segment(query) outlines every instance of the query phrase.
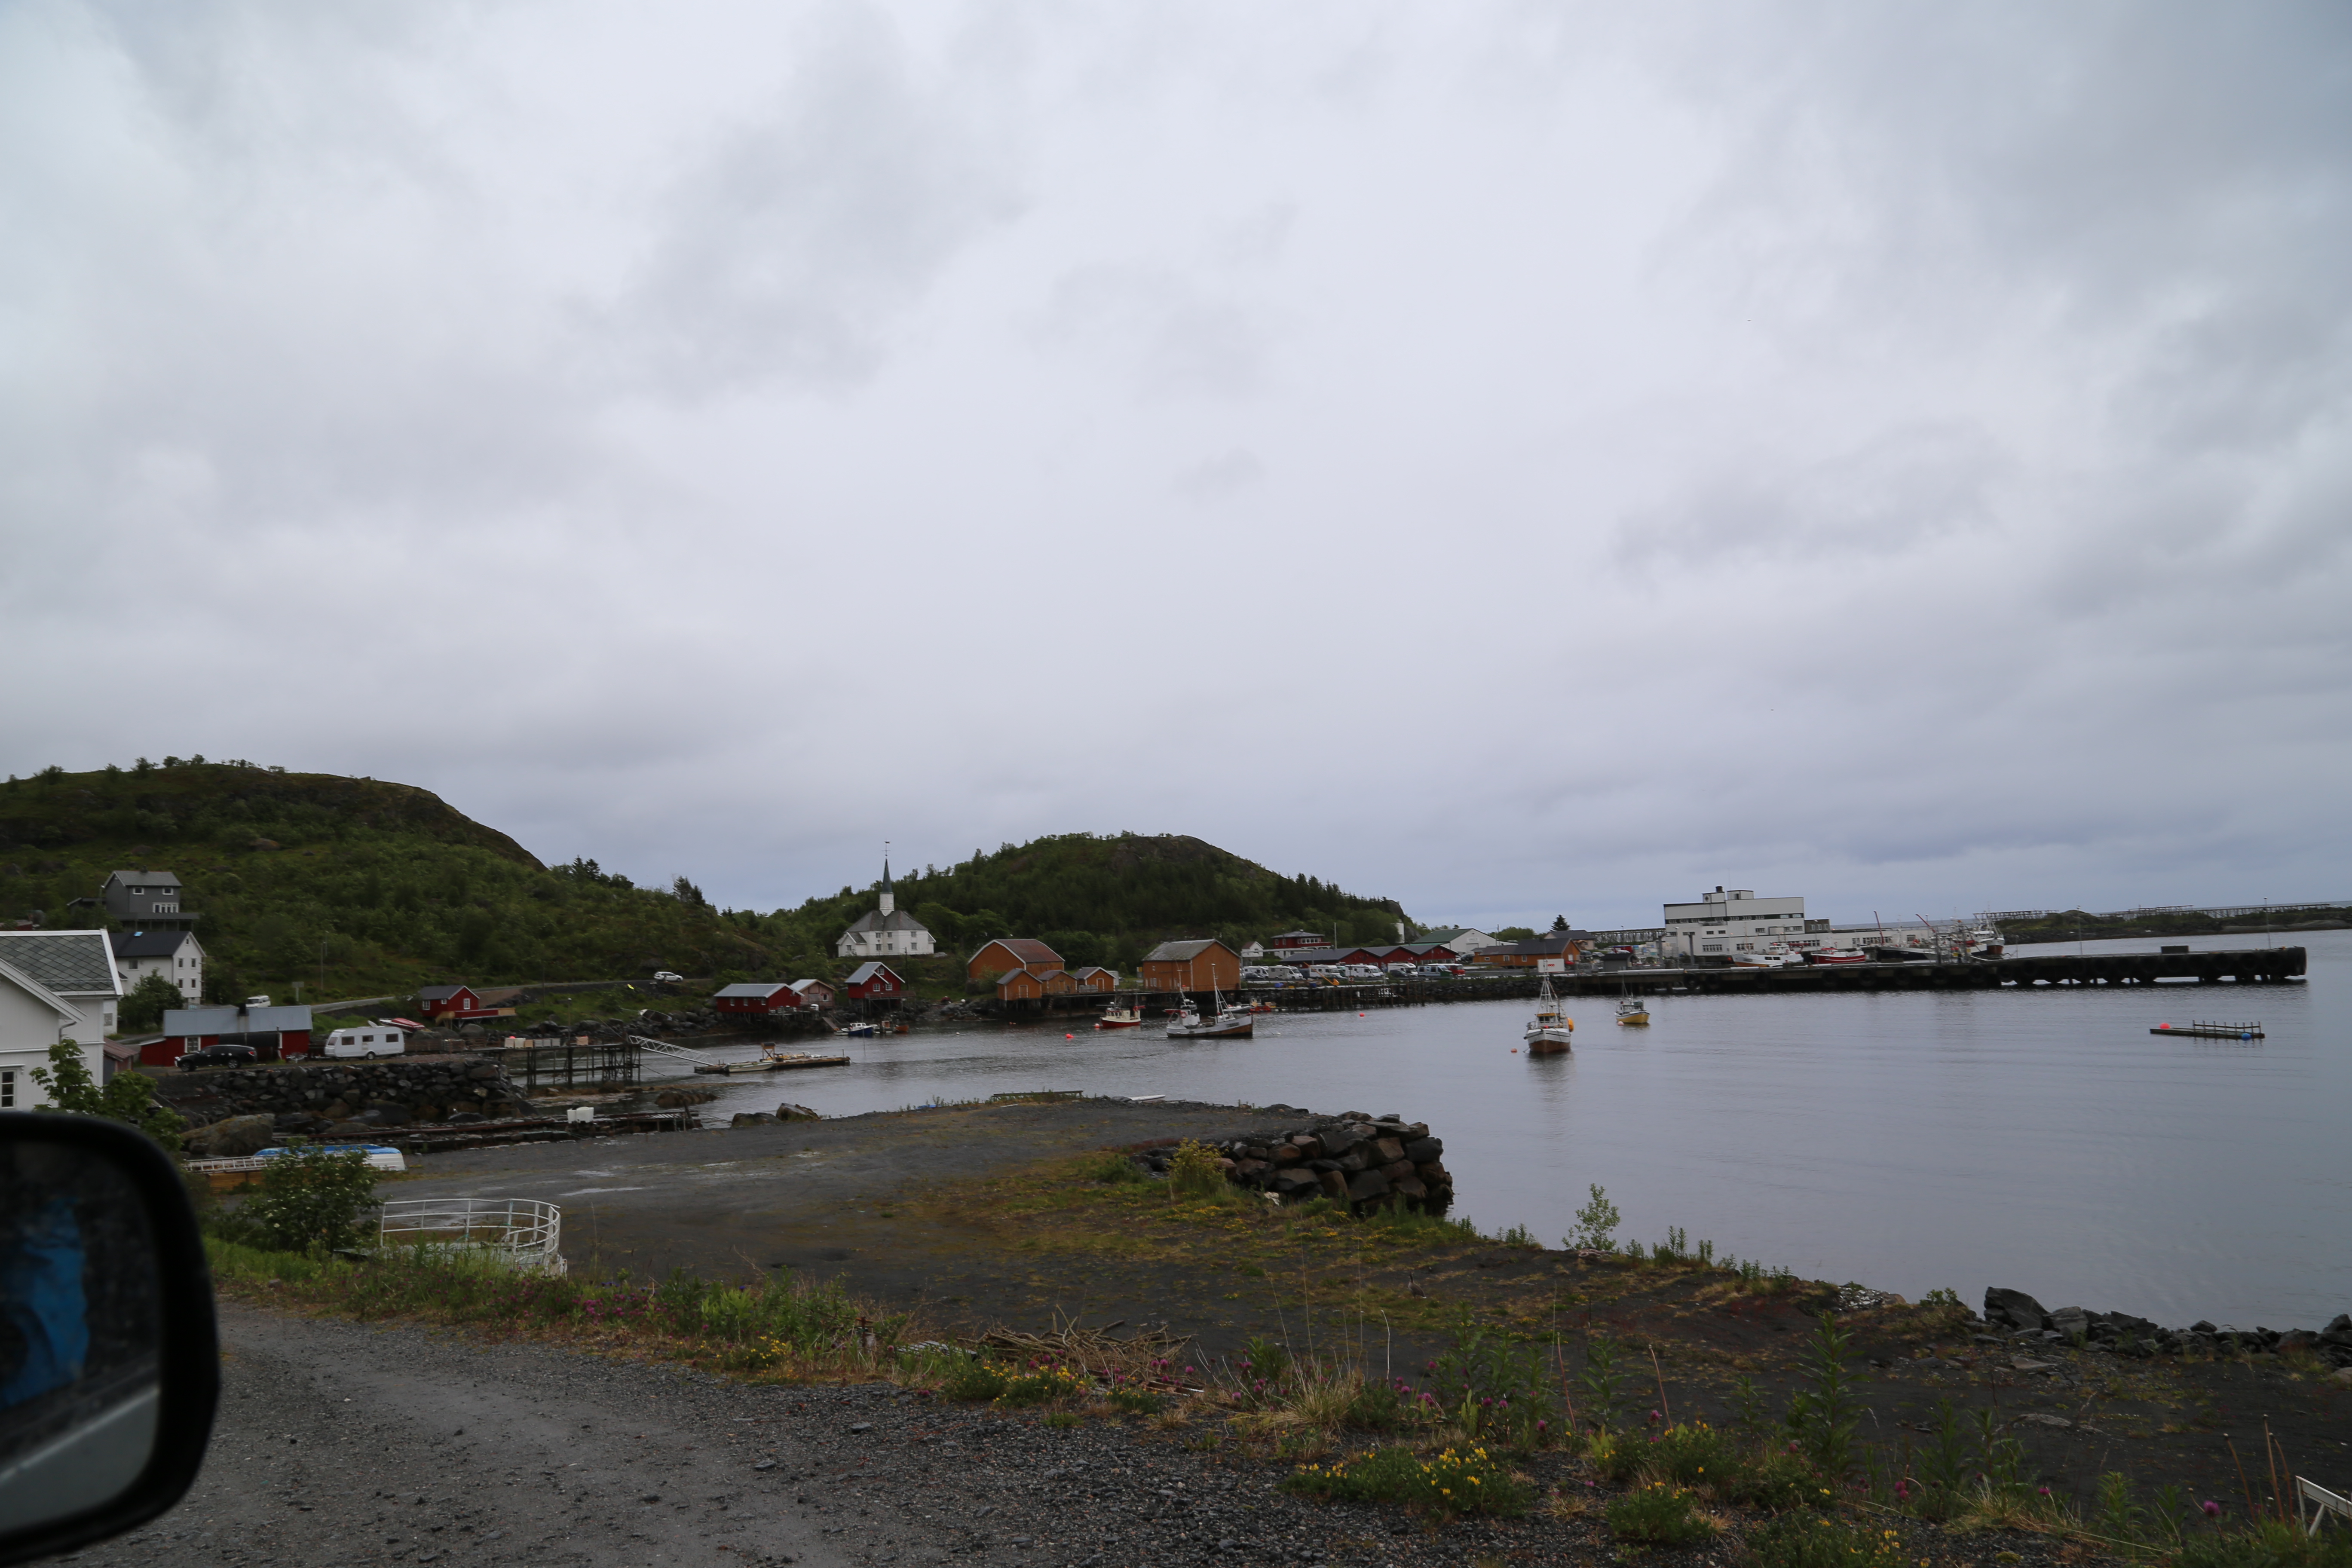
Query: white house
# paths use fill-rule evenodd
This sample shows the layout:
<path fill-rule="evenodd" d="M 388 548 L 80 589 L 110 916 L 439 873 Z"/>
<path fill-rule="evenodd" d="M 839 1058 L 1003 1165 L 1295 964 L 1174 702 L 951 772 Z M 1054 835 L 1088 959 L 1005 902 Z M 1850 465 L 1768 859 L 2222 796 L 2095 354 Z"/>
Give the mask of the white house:
<path fill-rule="evenodd" d="M 1475 928 L 1434 928 L 1420 933 L 1415 942 L 1443 944 L 1460 957 L 1465 959 L 1480 949 L 1501 944 L 1497 939 Z"/>
<path fill-rule="evenodd" d="M 1696 902 L 1664 905 L 1665 951 L 1684 955 L 1728 955 L 1742 952 L 1760 951 L 1776 941 L 1792 949 L 1801 943 L 1807 929 L 1802 898 L 1784 896 L 1759 899 L 1751 889 L 1726 889 L 1720 887 Z"/>
<path fill-rule="evenodd" d="M 112 1030 L 121 986 L 107 933 L 99 930 L 70 931 L 0 931 L 0 1110 L 26 1110 L 48 1102 L 30 1076 L 31 1068 L 47 1067 L 49 1048 L 62 1040 L 74 1040 L 94 1081 L 107 1076 L 102 1043 Z"/>
<path fill-rule="evenodd" d="M 204 950 L 192 933 L 182 931 L 159 931 L 113 936 L 111 942 L 117 973 L 126 994 L 149 973 L 161 973 L 190 1004 L 202 1000 Z"/>
<path fill-rule="evenodd" d="M 886 858 L 878 909 L 861 916 L 846 929 L 836 943 L 837 957 L 865 960 L 895 956 L 929 956 L 937 952 L 932 933 L 909 913 L 896 910 L 888 867 Z"/>

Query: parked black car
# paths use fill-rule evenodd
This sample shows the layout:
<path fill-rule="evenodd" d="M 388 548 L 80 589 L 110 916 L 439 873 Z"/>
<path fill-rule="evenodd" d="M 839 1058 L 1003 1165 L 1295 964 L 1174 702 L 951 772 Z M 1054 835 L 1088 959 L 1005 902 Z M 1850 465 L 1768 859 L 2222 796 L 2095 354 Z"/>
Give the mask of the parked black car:
<path fill-rule="evenodd" d="M 176 1065 L 183 1069 L 192 1071 L 203 1067 L 249 1064 L 257 1060 L 257 1052 L 253 1046 L 239 1044 L 218 1044 L 183 1054 L 175 1058 Z"/>

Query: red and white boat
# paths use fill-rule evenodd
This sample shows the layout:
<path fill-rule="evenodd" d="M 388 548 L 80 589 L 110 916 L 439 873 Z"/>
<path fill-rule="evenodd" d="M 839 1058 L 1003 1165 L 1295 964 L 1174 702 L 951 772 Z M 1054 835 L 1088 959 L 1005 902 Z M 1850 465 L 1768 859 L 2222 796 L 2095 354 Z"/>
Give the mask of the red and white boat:
<path fill-rule="evenodd" d="M 1860 948 L 1822 948 L 1808 951 L 1803 954 L 1806 963 L 1822 965 L 1867 963 L 1870 955 Z"/>
<path fill-rule="evenodd" d="M 1138 1026 L 1146 1022 L 1142 1013 L 1138 1006 L 1129 1005 L 1108 1009 L 1095 1021 L 1094 1027 L 1097 1029 L 1113 1029 Z"/>

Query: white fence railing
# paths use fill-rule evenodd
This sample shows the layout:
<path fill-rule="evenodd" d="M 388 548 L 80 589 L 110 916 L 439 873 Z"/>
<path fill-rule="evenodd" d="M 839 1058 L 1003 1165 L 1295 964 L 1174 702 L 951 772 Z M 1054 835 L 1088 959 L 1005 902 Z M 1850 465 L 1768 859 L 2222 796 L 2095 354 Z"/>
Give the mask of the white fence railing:
<path fill-rule="evenodd" d="M 562 1276 L 569 1270 L 560 1250 L 561 1212 L 559 1205 L 537 1200 L 481 1197 L 447 1197 L 388 1201 L 382 1205 L 379 1237 L 380 1247 L 422 1249 L 443 1254 L 472 1254 L 500 1261 L 519 1271 Z"/>
<path fill-rule="evenodd" d="M 628 1039 L 644 1049 L 686 1060 L 698 1065 L 719 1066 L 719 1058 L 697 1050 L 646 1037 L 629 1036 Z"/>

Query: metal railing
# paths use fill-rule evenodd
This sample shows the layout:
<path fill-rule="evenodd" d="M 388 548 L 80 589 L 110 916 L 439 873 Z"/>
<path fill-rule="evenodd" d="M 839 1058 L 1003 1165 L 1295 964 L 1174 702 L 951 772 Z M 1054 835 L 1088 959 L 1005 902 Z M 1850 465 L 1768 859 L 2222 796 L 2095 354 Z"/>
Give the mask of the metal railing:
<path fill-rule="evenodd" d="M 627 1040 L 642 1048 L 685 1060 L 698 1066 L 720 1066 L 719 1058 L 696 1050 L 645 1037 L 629 1036 Z"/>
<path fill-rule="evenodd" d="M 500 1262 L 518 1271 L 561 1276 L 569 1271 L 560 1249 L 561 1213 L 559 1205 L 537 1200 L 478 1196 L 388 1201 L 382 1205 L 379 1247 L 410 1248 L 443 1256 L 471 1255 Z"/>

